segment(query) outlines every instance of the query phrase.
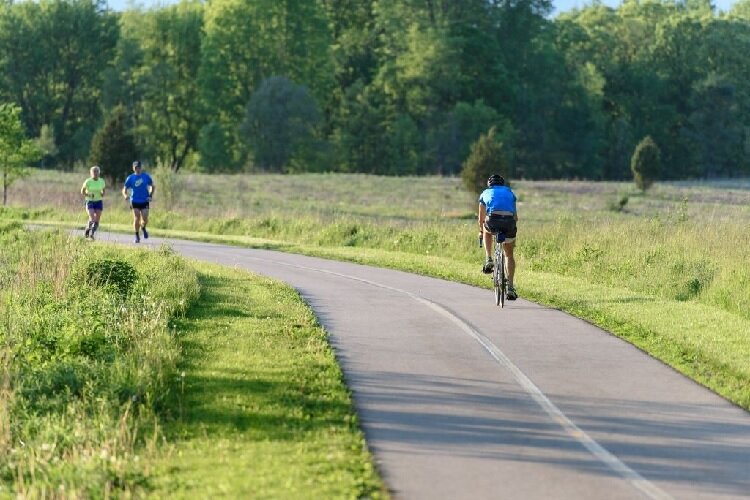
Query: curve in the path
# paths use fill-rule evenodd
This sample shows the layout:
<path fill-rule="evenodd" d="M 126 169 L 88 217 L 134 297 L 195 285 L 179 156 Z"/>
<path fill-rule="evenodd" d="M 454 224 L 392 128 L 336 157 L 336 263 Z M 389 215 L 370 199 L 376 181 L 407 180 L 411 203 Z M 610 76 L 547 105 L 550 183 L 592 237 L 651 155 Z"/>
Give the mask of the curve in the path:
<path fill-rule="evenodd" d="M 564 499 L 607 498 L 750 498 L 750 415 L 614 336 L 566 314 L 520 300 L 497 309 L 488 290 L 396 271 L 290 254 L 175 240 L 167 242 L 185 256 L 248 270 L 284 281 L 297 288 L 326 328 L 354 398 L 368 442 L 390 490 L 396 498 L 557 498 Z M 124 243 L 125 236 L 102 235 L 102 239 Z M 150 239 L 148 245 L 157 245 L 167 240 Z"/>

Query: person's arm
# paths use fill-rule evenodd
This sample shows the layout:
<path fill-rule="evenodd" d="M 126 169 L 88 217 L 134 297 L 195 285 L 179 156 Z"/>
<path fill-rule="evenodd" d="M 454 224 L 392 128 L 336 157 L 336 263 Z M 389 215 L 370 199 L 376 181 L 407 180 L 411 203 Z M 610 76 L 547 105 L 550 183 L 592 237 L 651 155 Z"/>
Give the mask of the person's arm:
<path fill-rule="evenodd" d="M 83 196 L 86 197 L 87 194 L 86 183 L 85 181 L 82 186 L 80 191 Z"/>
<path fill-rule="evenodd" d="M 106 181 L 103 187 L 102 186 L 101 194 L 102 198 L 104 197 L 106 189 Z"/>
<path fill-rule="evenodd" d="M 486 217 L 486 208 L 485 204 L 480 202 L 479 205 L 478 222 L 480 235 L 483 234 L 484 225 L 484 221 Z"/>
<path fill-rule="evenodd" d="M 127 183 L 123 186 L 122 190 L 122 194 L 125 199 L 129 198 L 128 197 L 128 192 Z"/>
<path fill-rule="evenodd" d="M 153 179 L 151 179 L 150 187 L 149 192 L 149 196 L 150 198 L 153 197 L 155 190 L 155 184 L 153 183 Z"/>

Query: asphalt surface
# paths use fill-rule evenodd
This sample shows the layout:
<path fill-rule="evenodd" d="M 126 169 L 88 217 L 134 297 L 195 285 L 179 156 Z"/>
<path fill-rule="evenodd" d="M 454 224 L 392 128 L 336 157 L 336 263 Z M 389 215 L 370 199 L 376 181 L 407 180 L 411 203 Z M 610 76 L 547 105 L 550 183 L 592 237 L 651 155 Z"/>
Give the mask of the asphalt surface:
<path fill-rule="evenodd" d="M 284 281 L 297 289 L 327 330 L 351 391 L 368 443 L 387 486 L 396 499 L 601 499 L 668 498 L 683 499 L 750 498 L 750 414 L 681 375 L 627 343 L 570 315 L 522 300 L 497 308 L 492 291 L 397 271 L 283 253 L 192 242 L 151 238 L 140 246 L 157 246 L 165 242 L 187 257 L 240 268 Z M 130 242 L 125 235 L 101 234 L 100 240 Z"/>

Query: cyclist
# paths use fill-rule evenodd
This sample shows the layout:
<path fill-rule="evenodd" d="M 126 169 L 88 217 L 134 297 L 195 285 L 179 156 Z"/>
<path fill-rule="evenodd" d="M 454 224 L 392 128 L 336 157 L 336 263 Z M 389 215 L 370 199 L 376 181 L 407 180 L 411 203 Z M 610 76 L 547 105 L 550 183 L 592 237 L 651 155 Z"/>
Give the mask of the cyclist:
<path fill-rule="evenodd" d="M 94 238 L 94 232 L 98 229 L 101 216 L 103 209 L 103 198 L 106 187 L 104 179 L 100 177 L 100 166 L 92 166 L 90 169 L 90 177 L 84 181 L 80 191 L 85 199 L 85 203 L 89 218 L 87 227 L 85 231 L 85 238 Z"/>
<path fill-rule="evenodd" d="M 492 274 L 494 265 L 492 255 L 493 235 L 500 231 L 506 236 L 502 246 L 506 257 L 506 268 L 508 281 L 507 298 L 511 300 L 517 300 L 517 295 L 514 285 L 515 262 L 513 253 L 517 231 L 517 222 L 516 197 L 512 190 L 506 186 L 504 178 L 498 174 L 492 174 L 487 181 L 487 188 L 481 194 L 479 198 L 479 212 L 478 221 L 480 229 L 480 235 L 483 239 L 486 258 L 482 271 L 486 274 Z"/>
<path fill-rule="evenodd" d="M 142 230 L 144 239 L 149 237 L 146 227 L 148 221 L 149 209 L 149 205 L 153 195 L 155 187 L 152 179 L 148 173 L 142 171 L 142 165 L 140 161 L 136 160 L 132 165 L 133 173 L 127 177 L 123 188 L 122 193 L 125 198 L 130 200 L 130 206 L 134 215 L 133 225 L 135 233 L 134 243 L 140 243 L 140 230 Z"/>

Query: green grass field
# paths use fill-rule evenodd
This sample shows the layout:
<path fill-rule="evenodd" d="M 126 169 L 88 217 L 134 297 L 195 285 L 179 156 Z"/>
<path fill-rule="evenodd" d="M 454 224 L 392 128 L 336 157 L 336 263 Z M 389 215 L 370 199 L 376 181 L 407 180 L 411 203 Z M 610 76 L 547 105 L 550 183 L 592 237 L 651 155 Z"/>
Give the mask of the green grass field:
<path fill-rule="evenodd" d="M 570 312 L 622 337 L 746 409 L 750 409 L 750 270 L 750 181 L 736 181 L 726 184 L 661 183 L 643 195 L 624 183 L 562 182 L 518 182 L 513 185 L 519 197 L 519 225 L 517 287 L 522 296 Z M 475 199 L 453 178 L 391 178 L 361 175 L 298 175 L 210 176 L 183 174 L 158 177 L 150 227 L 155 236 L 167 235 L 288 251 L 391 267 L 485 287 L 490 283 L 479 271 L 483 253 L 476 245 Z M 83 226 L 85 215 L 77 193 L 84 175 L 39 172 L 13 186 L 8 207 L 2 211 L 2 218 Z M 190 470 L 202 468 L 201 453 L 209 442 L 190 429 L 202 418 L 188 417 L 170 431 L 179 464 L 150 485 L 155 488 L 188 488 Z M 340 472 L 354 491 L 380 491 L 355 432 L 348 440 L 356 457 L 342 458 Z M 102 229 L 128 231 L 129 215 L 117 192 L 107 200 Z M 274 480 L 264 468 L 257 482 L 242 491 L 265 491 Z M 224 296 L 227 324 L 247 318 L 233 315 L 229 303 L 242 304 L 241 297 Z M 210 301 L 193 309 L 195 325 L 212 323 L 201 310 L 217 306 Z M 211 368 L 194 359 L 195 369 L 212 373 L 237 366 L 241 360 L 227 361 L 227 366 Z M 218 477 L 205 485 L 209 494 L 231 485 L 231 480 Z M 208 426 L 205 430 L 224 443 L 226 426 Z M 222 274 L 214 270 L 200 274 L 203 285 L 222 282 L 206 276 Z M 312 458 L 328 452 L 316 444 L 310 444 Z M 291 297 L 283 307 L 290 312 L 301 306 Z M 191 342 L 199 342 L 201 335 L 185 327 Z M 205 348 L 225 349 L 221 337 Z M 301 471 L 310 472 L 306 459 L 300 458 Z M 264 451 L 253 450 L 242 456 L 249 458 Z M 209 405 L 223 409 L 224 402 L 212 401 Z M 269 432 L 280 432 L 269 419 Z M 231 383 L 225 389 L 232 400 Z M 325 484 L 316 483 L 326 493 Z"/>
<path fill-rule="evenodd" d="M 374 468 L 342 377 L 323 330 L 292 288 L 245 272 L 186 262 L 165 248 L 155 252 L 89 243 L 56 231 L 25 231 L 17 223 L 0 223 L 0 435 L 0 498 L 128 498 L 149 496 L 167 498 L 251 497 L 256 498 L 387 498 Z"/>

